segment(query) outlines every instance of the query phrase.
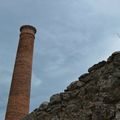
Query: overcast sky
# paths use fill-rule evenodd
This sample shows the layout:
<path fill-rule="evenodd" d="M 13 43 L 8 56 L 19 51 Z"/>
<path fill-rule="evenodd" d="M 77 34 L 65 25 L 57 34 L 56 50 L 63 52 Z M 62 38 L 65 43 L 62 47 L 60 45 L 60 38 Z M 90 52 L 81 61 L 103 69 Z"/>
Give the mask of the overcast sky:
<path fill-rule="evenodd" d="M 120 0 L 11 0 L 0 0 L 0 120 L 4 120 L 4 116 L 6 111 L 6 108 L 12 75 L 13 70 L 15 61 L 16 52 L 18 44 L 19 36 L 19 29 L 21 25 L 28 24 L 35 26 L 37 29 L 35 44 L 33 64 L 32 85 L 31 98 L 31 102 L 30 111 L 34 110 L 37 107 L 44 101 L 49 101 L 50 96 L 56 93 L 62 92 L 72 81 L 76 80 L 82 74 L 86 72 L 89 67 L 98 62 L 105 59 L 109 56 L 115 51 L 120 50 Z"/>

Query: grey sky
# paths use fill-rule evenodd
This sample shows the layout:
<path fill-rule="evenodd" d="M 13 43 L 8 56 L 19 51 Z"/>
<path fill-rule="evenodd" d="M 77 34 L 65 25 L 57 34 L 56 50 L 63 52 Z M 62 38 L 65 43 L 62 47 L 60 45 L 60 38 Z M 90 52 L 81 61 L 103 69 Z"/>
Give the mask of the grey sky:
<path fill-rule="evenodd" d="M 7 102 L 8 96 L 12 75 L 18 43 L 19 37 L 19 29 L 21 25 L 26 24 L 30 24 L 36 27 L 38 31 L 36 35 L 34 54 L 33 71 L 32 80 L 31 103 L 30 111 L 37 107 L 44 101 L 48 101 L 50 96 L 58 92 L 62 92 L 70 82 L 75 80 L 82 74 L 87 71 L 90 66 L 106 58 L 113 52 L 120 49 L 120 38 L 116 35 L 120 33 L 120 0 L 21 0 L 23 1 L 17 0 L 0 0 L 0 63 L 0 120 L 4 120 L 4 116 L 6 109 Z"/>

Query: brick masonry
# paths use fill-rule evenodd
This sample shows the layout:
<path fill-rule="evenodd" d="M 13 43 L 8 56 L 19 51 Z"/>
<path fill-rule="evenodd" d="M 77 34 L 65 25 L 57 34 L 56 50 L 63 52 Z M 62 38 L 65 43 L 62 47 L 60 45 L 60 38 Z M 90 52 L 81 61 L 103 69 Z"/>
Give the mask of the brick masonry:
<path fill-rule="evenodd" d="M 35 28 L 29 25 L 25 25 L 20 28 L 20 38 L 17 52 L 15 66 L 14 65 L 14 70 L 12 80 L 9 96 L 7 109 L 6 113 L 5 120 L 18 120 L 22 118 L 27 114 L 28 114 L 29 110 L 30 96 L 31 80 L 32 64 L 33 50 L 34 46 L 34 42 L 36 30 Z"/>

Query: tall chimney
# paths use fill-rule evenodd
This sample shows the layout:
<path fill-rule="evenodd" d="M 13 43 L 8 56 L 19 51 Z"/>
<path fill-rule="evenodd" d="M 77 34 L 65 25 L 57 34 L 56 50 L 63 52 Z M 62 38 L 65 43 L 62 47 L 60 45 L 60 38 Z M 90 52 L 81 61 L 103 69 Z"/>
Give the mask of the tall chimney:
<path fill-rule="evenodd" d="M 31 81 L 32 63 L 33 52 L 34 42 L 36 30 L 33 26 L 27 25 L 25 25 L 20 28 L 20 36 L 18 48 L 16 58 L 12 80 L 9 96 L 7 108 L 5 119 L 6 120 L 19 120 L 25 116 L 25 115 L 29 113 L 30 94 L 31 85 Z"/>

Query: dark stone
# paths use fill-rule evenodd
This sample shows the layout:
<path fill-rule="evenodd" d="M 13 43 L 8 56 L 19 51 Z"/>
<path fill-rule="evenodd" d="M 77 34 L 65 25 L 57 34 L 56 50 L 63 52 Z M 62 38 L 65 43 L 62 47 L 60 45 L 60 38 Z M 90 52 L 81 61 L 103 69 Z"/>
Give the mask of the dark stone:
<path fill-rule="evenodd" d="M 99 63 L 94 65 L 88 69 L 88 72 L 91 72 L 98 69 L 102 67 L 106 64 L 106 61 L 101 61 L 103 62 L 99 62 Z"/>
<path fill-rule="evenodd" d="M 117 53 L 113 53 L 109 60 L 107 62 L 103 61 L 89 68 L 89 73 L 84 74 L 80 76 L 78 81 L 75 81 L 70 84 L 65 91 L 65 92 L 58 94 L 54 95 L 50 98 L 50 102 L 46 104 L 42 104 L 40 107 L 23 119 L 21 120 L 120 120 L 120 69 L 119 63 L 120 59 L 120 52 L 115 52 Z M 117 62 L 117 65 L 113 65 L 116 64 Z"/>
<path fill-rule="evenodd" d="M 81 80 L 85 78 L 90 74 L 88 73 L 86 73 L 82 75 L 79 77 L 79 80 Z"/>

